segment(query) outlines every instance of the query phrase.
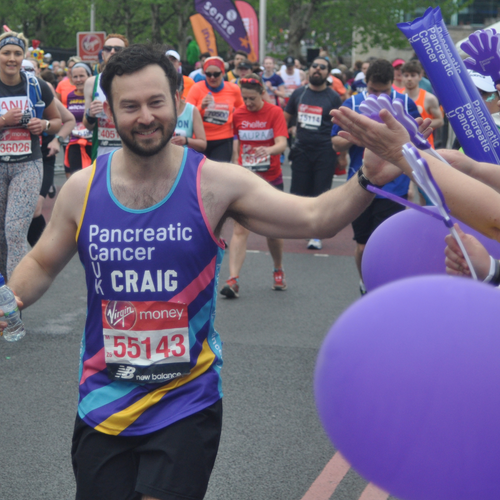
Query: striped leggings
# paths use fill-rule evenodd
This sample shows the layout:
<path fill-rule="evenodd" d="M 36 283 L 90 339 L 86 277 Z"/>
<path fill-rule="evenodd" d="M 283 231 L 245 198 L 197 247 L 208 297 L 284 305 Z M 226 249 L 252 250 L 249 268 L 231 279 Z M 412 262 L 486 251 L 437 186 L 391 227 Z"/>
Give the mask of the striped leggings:
<path fill-rule="evenodd" d="M 6 163 L 0 162 L 0 271 L 6 279 L 10 278 L 14 269 L 28 251 L 27 240 L 27 234 L 36 206 L 40 191 L 42 181 L 43 167 L 42 159 L 17 163 Z"/>

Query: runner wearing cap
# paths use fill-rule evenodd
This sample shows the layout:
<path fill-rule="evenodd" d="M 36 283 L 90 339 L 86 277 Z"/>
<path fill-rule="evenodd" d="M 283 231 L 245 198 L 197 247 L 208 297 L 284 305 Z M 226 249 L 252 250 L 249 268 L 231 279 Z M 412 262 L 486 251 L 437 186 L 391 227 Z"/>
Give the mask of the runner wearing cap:
<path fill-rule="evenodd" d="M 394 90 L 400 93 L 404 93 L 405 87 L 403 79 L 402 68 L 405 63 L 403 59 L 398 58 L 393 61 L 392 65 L 394 69 L 394 81 L 392 86 Z"/>
<path fill-rule="evenodd" d="M 181 63 L 181 58 L 178 52 L 174 50 L 169 50 L 165 53 L 174 66 L 178 73 L 182 74 Z M 183 84 L 184 89 L 181 98 L 185 100 L 189 91 L 194 84 L 194 80 L 188 76 L 184 75 L 183 76 L 184 81 Z"/>
<path fill-rule="evenodd" d="M 233 70 L 228 71 L 227 76 L 227 81 L 231 81 L 239 77 L 239 73 L 238 66 L 241 62 L 245 61 L 248 57 L 248 54 L 243 51 L 239 50 L 235 52 L 235 54 L 233 62 L 234 66 Z"/>
<path fill-rule="evenodd" d="M 212 160 L 230 162 L 233 149 L 233 118 L 234 110 L 244 104 L 239 87 L 233 83 L 224 81 L 225 66 L 223 60 L 219 57 L 209 57 L 204 64 L 204 71 L 207 79 L 194 84 L 188 94 L 186 102 L 195 105 L 202 115 L 207 141 L 206 156 Z"/>
<path fill-rule="evenodd" d="M 286 100 L 285 104 L 287 103 L 289 98 L 296 89 L 300 87 L 303 83 L 301 79 L 300 70 L 295 67 L 295 59 L 291 56 L 287 56 L 284 61 L 284 66 L 280 70 L 280 75 L 284 83 Z"/>
<path fill-rule="evenodd" d="M 238 84 L 241 78 L 245 78 L 252 73 L 253 68 L 253 64 L 250 60 L 246 59 L 238 64 L 237 68 L 239 76 L 232 80 L 228 80 L 233 83 Z"/>
<path fill-rule="evenodd" d="M 86 128 L 93 131 L 92 144 L 92 161 L 101 155 L 112 151 L 121 147 L 121 141 L 114 124 L 106 115 L 103 109 L 103 104 L 107 99 L 100 85 L 101 75 L 89 77 L 85 83 L 84 91 L 85 103 L 85 113 L 83 121 Z M 105 40 L 102 52 L 103 63 L 100 69 L 104 69 L 105 65 L 112 55 L 119 52 L 129 45 L 127 38 L 118 34 L 109 34 Z"/>

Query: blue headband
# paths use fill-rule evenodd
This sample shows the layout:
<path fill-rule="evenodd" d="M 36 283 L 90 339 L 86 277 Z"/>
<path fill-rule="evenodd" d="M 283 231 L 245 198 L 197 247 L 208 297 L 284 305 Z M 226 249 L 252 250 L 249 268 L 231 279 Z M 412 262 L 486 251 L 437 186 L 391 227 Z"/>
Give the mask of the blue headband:
<path fill-rule="evenodd" d="M 4 38 L 0 42 L 0 49 L 4 47 L 6 45 L 16 45 L 23 49 L 23 53 L 25 50 L 25 45 L 24 41 L 16 37 L 12 36 Z"/>

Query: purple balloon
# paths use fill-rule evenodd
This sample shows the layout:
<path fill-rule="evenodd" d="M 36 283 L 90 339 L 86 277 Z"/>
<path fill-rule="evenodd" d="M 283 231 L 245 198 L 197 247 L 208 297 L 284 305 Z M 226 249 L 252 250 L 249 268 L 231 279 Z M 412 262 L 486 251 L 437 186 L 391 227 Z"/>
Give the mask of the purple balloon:
<path fill-rule="evenodd" d="M 362 259 L 362 274 L 366 289 L 370 291 L 382 285 L 396 280 L 414 276 L 430 274 L 446 274 L 444 250 L 446 246 L 444 239 L 449 232 L 443 222 L 413 209 L 409 209 L 395 214 L 381 224 L 370 237 L 366 245 Z M 452 217 L 452 222 L 458 222 L 463 231 L 476 237 L 494 258 L 500 259 L 500 243 L 485 236 L 461 222 Z M 435 207 L 425 207 L 435 212 L 439 211 Z"/>
<path fill-rule="evenodd" d="M 426 276 L 402 280 L 380 288 L 354 303 L 334 324 L 319 351 L 315 373 L 315 394 L 319 416 L 330 439 L 358 473 L 393 495 L 406 500 L 498 500 L 500 488 L 499 464 L 500 460 L 500 341 L 498 312 L 500 301 L 500 292 L 491 286 L 468 279 L 445 276 Z"/>

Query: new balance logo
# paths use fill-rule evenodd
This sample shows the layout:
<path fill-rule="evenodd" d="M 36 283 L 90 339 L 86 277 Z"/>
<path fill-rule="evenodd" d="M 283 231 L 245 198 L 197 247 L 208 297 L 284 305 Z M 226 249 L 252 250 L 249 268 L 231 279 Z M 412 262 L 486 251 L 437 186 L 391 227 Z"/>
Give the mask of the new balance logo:
<path fill-rule="evenodd" d="M 132 379 L 136 370 L 136 368 L 129 366 L 125 366 L 121 365 L 118 369 L 116 373 L 116 377 L 118 378 L 127 379 Z"/>

